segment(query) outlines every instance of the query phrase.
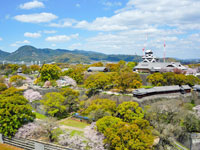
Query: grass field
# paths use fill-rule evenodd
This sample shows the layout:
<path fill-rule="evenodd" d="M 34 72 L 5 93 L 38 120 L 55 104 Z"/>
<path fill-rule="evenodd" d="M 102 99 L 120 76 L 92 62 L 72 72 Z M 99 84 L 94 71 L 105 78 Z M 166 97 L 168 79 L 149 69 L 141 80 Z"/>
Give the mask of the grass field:
<path fill-rule="evenodd" d="M 15 146 L 11 146 L 6 144 L 0 144 L 0 150 L 22 150 L 24 149 L 13 147 Z"/>
<path fill-rule="evenodd" d="M 63 125 L 74 127 L 78 128 L 83 129 L 90 124 L 87 124 L 87 123 L 74 120 L 70 119 L 67 119 L 62 121 L 61 120 L 60 124 Z"/>
<path fill-rule="evenodd" d="M 65 131 L 70 133 L 70 136 L 78 135 L 79 136 L 84 137 L 84 132 L 82 131 L 73 130 L 65 129 Z"/>
<path fill-rule="evenodd" d="M 144 89 L 153 88 L 153 86 L 152 86 L 141 86 L 141 88 L 146 88 Z"/>
<path fill-rule="evenodd" d="M 37 119 L 44 119 L 48 117 L 46 116 L 36 112 L 33 113 L 35 114 Z"/>

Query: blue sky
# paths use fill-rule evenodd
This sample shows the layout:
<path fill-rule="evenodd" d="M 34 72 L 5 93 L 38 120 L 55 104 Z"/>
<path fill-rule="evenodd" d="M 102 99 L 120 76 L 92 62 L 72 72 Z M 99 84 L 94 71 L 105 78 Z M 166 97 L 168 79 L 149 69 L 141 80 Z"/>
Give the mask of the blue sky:
<path fill-rule="evenodd" d="M 166 43 L 166 57 L 189 58 L 200 58 L 200 0 L 150 0 L 66 0 L 0 0 L 0 49 L 5 51 L 12 52 L 16 50 L 23 45 L 31 45 L 40 48 L 50 48 L 54 49 L 61 48 L 73 50 L 74 49 L 89 50 L 106 53 L 107 54 L 135 54 L 142 55 L 142 50 L 145 46 L 146 49 L 152 49 L 157 56 L 162 57 L 164 52 L 163 44 Z"/>

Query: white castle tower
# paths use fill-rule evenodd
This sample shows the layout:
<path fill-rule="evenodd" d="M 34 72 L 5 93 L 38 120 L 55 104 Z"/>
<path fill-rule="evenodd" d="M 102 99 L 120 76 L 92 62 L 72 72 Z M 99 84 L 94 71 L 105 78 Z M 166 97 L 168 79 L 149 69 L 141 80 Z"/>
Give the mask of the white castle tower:
<path fill-rule="evenodd" d="M 143 62 L 148 62 L 146 63 L 153 62 L 158 62 L 158 59 L 157 58 L 153 56 L 153 54 L 152 50 L 147 50 L 146 49 L 145 54 L 142 58 L 143 60 Z"/>

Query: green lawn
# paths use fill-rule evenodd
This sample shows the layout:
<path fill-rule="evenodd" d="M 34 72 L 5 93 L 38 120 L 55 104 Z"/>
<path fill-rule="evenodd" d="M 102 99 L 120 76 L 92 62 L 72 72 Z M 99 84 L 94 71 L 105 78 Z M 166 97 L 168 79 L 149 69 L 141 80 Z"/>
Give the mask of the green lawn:
<path fill-rule="evenodd" d="M 74 120 L 70 119 L 67 119 L 62 121 L 61 120 L 60 124 L 64 125 L 78 128 L 83 129 L 90 124 L 87 124 L 87 123 Z"/>
<path fill-rule="evenodd" d="M 36 112 L 33 113 L 35 114 L 37 119 L 44 119 L 48 117 L 44 115 Z"/>
<path fill-rule="evenodd" d="M 84 135 L 83 131 L 72 130 L 70 134 L 72 136 L 76 135 L 83 136 L 84 136 Z"/>
<path fill-rule="evenodd" d="M 153 88 L 153 86 L 152 86 L 141 86 L 141 88 L 146 88 L 144 89 Z"/>
<path fill-rule="evenodd" d="M 75 130 L 65 129 L 65 131 L 70 133 L 70 136 L 78 135 L 79 136 L 84 137 L 84 132 L 83 131 L 79 131 Z"/>

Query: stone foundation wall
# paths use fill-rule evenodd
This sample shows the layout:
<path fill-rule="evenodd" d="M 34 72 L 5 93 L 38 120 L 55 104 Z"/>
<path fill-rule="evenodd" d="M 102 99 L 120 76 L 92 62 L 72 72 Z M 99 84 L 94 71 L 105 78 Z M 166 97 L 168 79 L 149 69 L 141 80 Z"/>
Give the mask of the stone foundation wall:
<path fill-rule="evenodd" d="M 150 104 L 155 103 L 161 101 L 166 101 L 176 99 L 181 99 L 185 102 L 191 102 L 192 97 L 191 93 L 185 94 L 184 95 L 179 93 L 168 94 L 164 94 L 158 95 L 149 96 L 139 99 L 130 95 L 126 95 L 120 94 L 121 95 L 116 95 L 112 94 L 114 95 L 104 93 L 100 93 L 96 95 L 91 97 L 90 99 L 99 99 L 97 98 L 104 99 L 109 99 L 113 100 L 117 102 L 117 104 L 119 104 L 125 101 L 133 101 L 139 103 L 140 106 L 142 107 L 146 105 L 152 105 Z"/>
<path fill-rule="evenodd" d="M 191 145 L 190 150 L 200 150 L 200 133 L 192 133 L 191 136 Z"/>

